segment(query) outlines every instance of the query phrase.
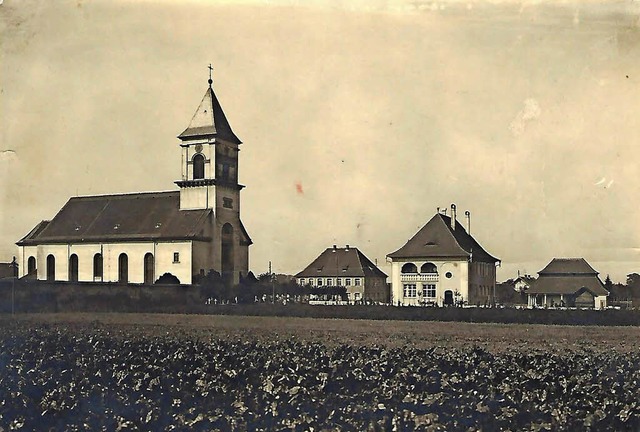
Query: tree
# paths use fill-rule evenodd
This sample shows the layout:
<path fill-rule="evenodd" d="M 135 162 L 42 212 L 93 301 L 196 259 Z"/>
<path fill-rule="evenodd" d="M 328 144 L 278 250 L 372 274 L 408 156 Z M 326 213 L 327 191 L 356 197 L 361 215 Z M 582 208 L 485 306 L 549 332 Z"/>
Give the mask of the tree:
<path fill-rule="evenodd" d="M 609 274 L 607 274 L 607 275 L 604 282 L 605 290 L 606 288 L 608 292 L 611 292 L 613 287 L 613 283 L 611 279 Z"/>
<path fill-rule="evenodd" d="M 640 274 L 636 273 L 632 273 L 627 275 L 627 278 L 626 283 L 629 287 L 636 288 L 640 288 Z"/>

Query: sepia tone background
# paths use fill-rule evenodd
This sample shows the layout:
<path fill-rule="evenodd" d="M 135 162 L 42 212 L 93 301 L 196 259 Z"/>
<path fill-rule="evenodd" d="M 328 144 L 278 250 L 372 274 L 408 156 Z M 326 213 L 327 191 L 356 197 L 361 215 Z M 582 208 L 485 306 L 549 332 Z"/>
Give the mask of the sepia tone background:
<path fill-rule="evenodd" d="M 384 258 L 403 244 L 441 208 L 456 202 L 459 215 L 472 211 L 472 233 L 485 248 L 503 261 L 498 280 L 514 277 L 517 271 L 535 273 L 554 257 L 584 257 L 602 274 L 623 282 L 626 274 L 640 271 L 640 115 L 640 1 L 453 1 L 431 2 L 395 0 L 327 1 L 85 1 L 5 0 L 0 7 L 0 261 L 8 261 L 16 252 L 15 243 L 42 219 L 51 219 L 70 196 L 178 189 L 173 183 L 180 175 L 180 153 L 176 137 L 188 124 L 207 87 L 207 64 L 214 64 L 214 87 L 231 125 L 241 140 L 240 169 L 242 219 L 255 243 L 250 249 L 250 268 L 257 274 L 266 271 L 270 259 L 277 273 L 296 273 L 331 244 L 356 246 L 389 273 Z"/>

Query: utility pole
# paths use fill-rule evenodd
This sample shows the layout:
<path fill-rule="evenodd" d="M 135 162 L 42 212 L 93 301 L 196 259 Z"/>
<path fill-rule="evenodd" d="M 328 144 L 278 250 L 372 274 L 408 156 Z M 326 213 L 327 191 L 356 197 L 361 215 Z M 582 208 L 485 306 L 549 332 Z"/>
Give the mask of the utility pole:
<path fill-rule="evenodd" d="M 275 304 L 275 290 L 273 278 L 272 269 L 272 264 L 270 260 L 269 262 L 269 276 L 272 289 L 272 304 Z"/>
<path fill-rule="evenodd" d="M 15 281 L 17 277 L 17 266 L 16 257 L 14 256 L 12 261 L 10 265 L 12 269 L 12 290 L 11 303 L 11 307 L 12 317 L 15 313 Z"/>

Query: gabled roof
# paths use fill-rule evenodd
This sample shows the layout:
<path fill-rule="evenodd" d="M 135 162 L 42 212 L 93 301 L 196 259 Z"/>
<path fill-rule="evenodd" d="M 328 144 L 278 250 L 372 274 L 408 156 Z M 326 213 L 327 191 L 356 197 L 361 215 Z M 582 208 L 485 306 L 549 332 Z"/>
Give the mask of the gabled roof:
<path fill-rule="evenodd" d="M 403 247 L 387 256 L 392 258 L 470 258 L 475 261 L 494 263 L 500 261 L 486 252 L 472 236 L 468 234 L 462 225 L 456 221 L 455 230 L 451 228 L 451 217 L 438 213 L 432 219 L 411 238 Z"/>
<path fill-rule="evenodd" d="M 588 264 L 584 258 L 553 258 L 551 262 L 542 270 L 538 273 L 541 275 L 551 274 L 558 275 L 569 275 L 573 274 L 592 275 L 596 275 L 599 273 Z"/>
<path fill-rule="evenodd" d="M 521 281 L 527 284 L 530 284 L 536 280 L 537 279 L 529 275 L 523 275 L 525 276 L 520 276 L 514 280 L 514 283 Z"/>
<path fill-rule="evenodd" d="M 168 240 L 209 240 L 208 232 L 205 228 L 205 222 L 213 211 L 209 209 L 180 211 L 179 207 L 180 191 L 76 197 L 71 198 L 50 222 L 42 222 L 16 244 L 21 245 L 35 245 L 45 243 L 76 243 L 106 241 Z"/>
<path fill-rule="evenodd" d="M 215 138 L 217 137 L 235 144 L 241 144 L 240 140 L 233 132 L 218 100 L 210 85 L 207 90 L 189 125 L 178 137 L 183 141 L 191 139 L 202 138 Z"/>
<path fill-rule="evenodd" d="M 559 275 L 552 275 L 550 276 L 542 276 L 533 283 L 527 291 L 528 294 L 575 294 L 583 288 L 598 296 L 607 296 L 608 292 L 602 283 L 596 275 L 581 275 L 577 276 Z"/>
<path fill-rule="evenodd" d="M 374 264 L 360 251 L 356 248 L 328 248 L 323 252 L 308 266 L 302 271 L 298 273 L 295 277 L 381 277 L 386 279 L 387 275 L 383 272 Z"/>

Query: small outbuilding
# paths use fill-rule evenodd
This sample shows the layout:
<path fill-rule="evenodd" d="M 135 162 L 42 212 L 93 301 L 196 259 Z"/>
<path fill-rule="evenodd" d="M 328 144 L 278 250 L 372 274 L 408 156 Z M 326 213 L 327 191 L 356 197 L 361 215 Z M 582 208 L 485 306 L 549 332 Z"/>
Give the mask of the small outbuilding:
<path fill-rule="evenodd" d="M 538 272 L 539 278 L 533 282 L 527 291 L 529 307 L 571 307 L 595 309 L 606 309 L 608 292 L 599 278 L 598 273 L 584 258 L 554 258 L 544 269 Z"/>

